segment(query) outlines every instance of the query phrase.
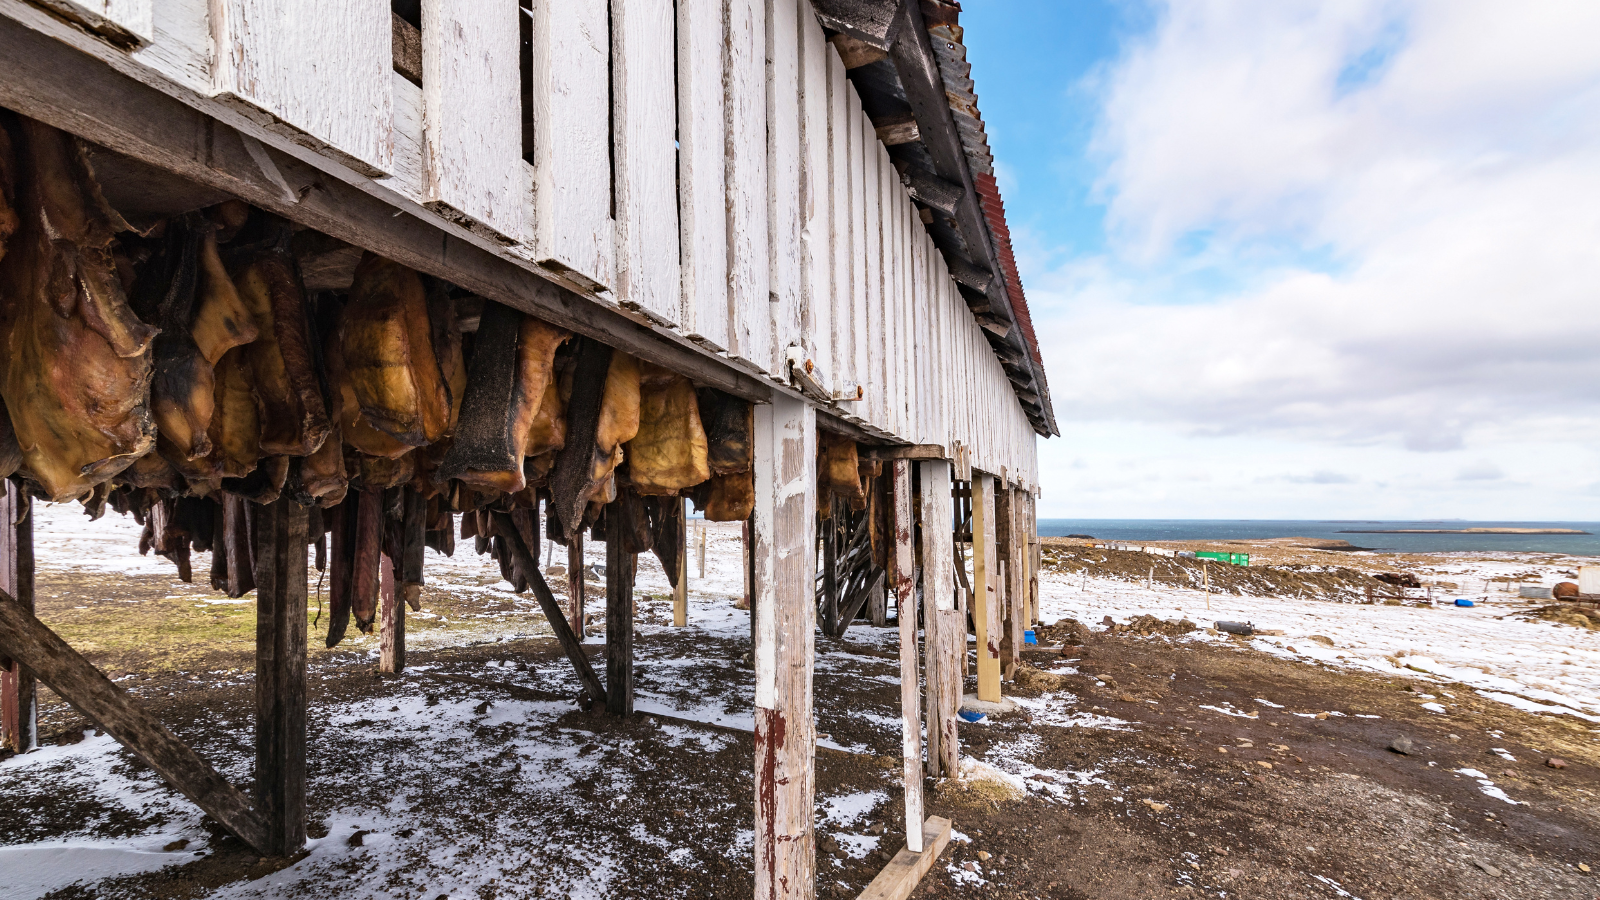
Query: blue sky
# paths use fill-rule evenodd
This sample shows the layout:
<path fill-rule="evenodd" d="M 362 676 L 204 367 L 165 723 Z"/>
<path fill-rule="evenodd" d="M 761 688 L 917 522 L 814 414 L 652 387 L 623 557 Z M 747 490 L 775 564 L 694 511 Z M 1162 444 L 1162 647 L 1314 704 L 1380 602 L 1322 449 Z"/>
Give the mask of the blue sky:
<path fill-rule="evenodd" d="M 1493 0 L 1156 0 L 1120 2 L 965 0 L 961 24 L 1064 437 L 1041 443 L 1042 515 L 1097 517 L 1346 517 L 1530 519 L 1593 518 L 1600 500 L 1600 178 L 1600 3 L 1507 4 Z"/>

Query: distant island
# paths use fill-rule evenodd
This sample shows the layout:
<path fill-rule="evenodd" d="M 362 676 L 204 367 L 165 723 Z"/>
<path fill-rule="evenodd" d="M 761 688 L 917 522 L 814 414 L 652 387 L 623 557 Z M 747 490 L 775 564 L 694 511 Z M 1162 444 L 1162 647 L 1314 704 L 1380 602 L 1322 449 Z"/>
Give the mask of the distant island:
<path fill-rule="evenodd" d="M 1336 533 L 1361 534 L 1496 534 L 1519 535 L 1588 535 L 1592 532 L 1573 529 L 1551 528 L 1547 529 L 1531 528 L 1509 528 L 1482 527 L 1478 528 L 1454 529 L 1401 529 L 1379 530 L 1341 530 Z"/>

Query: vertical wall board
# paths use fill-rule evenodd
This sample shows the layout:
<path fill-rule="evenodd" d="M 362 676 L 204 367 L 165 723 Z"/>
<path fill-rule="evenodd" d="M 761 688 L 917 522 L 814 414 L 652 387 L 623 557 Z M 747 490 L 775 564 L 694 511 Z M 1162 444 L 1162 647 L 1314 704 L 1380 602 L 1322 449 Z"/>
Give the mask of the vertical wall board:
<path fill-rule="evenodd" d="M 866 374 L 861 380 L 866 390 L 865 398 L 858 406 L 857 414 L 872 424 L 883 427 L 887 385 L 884 381 L 882 363 L 886 342 L 882 316 L 882 301 L 884 272 L 883 247 L 884 230 L 882 201 L 881 166 L 882 148 L 865 114 L 858 117 L 863 129 L 863 218 L 865 239 L 863 261 L 865 274 L 858 342 Z"/>
<path fill-rule="evenodd" d="M 726 190 L 727 194 L 729 276 L 727 286 L 728 310 L 734 328 L 729 354 L 765 372 L 771 364 L 770 271 L 768 267 L 766 73 L 765 59 L 766 35 L 764 0 L 728 0 L 726 23 L 729 68 L 725 80 L 725 113 L 727 124 Z"/>
<path fill-rule="evenodd" d="M 677 43 L 678 203 L 681 255 L 681 327 L 688 337 L 721 351 L 731 344 L 727 300 L 728 257 L 723 76 L 726 66 L 721 0 L 677 0 Z"/>
<path fill-rule="evenodd" d="M 678 187 L 675 21 L 672 4 L 659 0 L 612 0 L 612 32 L 613 150 L 615 162 L 616 273 L 614 289 L 618 302 L 670 326 L 680 323 Z"/>
<path fill-rule="evenodd" d="M 803 274 L 802 319 L 807 351 L 817 363 L 826 390 L 837 391 L 836 371 L 832 351 L 834 282 L 833 277 L 833 186 L 830 171 L 828 64 L 832 52 L 808 2 L 798 2 L 799 30 L 801 54 L 803 189 L 801 201 L 801 241 Z"/>
<path fill-rule="evenodd" d="M 517 244 L 524 238 L 524 192 L 522 148 L 518 5 L 515 0 L 422 0 L 423 194 L 425 206 L 461 224 L 483 226 Z"/>
<path fill-rule="evenodd" d="M 769 371 L 778 379 L 786 379 L 786 353 L 790 344 L 802 344 L 801 303 L 801 88 L 799 31 L 799 9 L 810 4 L 804 0 L 766 0 L 766 89 L 768 189 L 769 274 L 773 336 L 772 357 Z"/>
<path fill-rule="evenodd" d="M 213 43 L 210 28 L 209 0 L 152 0 L 152 35 L 151 41 L 133 54 L 134 60 L 201 94 L 210 94 L 213 88 L 211 69 Z"/>
<path fill-rule="evenodd" d="M 533 173 L 531 256 L 587 290 L 609 289 L 613 283 L 613 241 L 610 126 L 608 3 L 604 0 L 532 0 L 530 91 L 533 139 L 530 154 Z"/>
<path fill-rule="evenodd" d="M 852 343 L 854 270 L 858 264 L 854 249 L 853 208 L 851 150 L 856 141 L 849 115 L 849 100 L 852 90 L 836 50 L 830 49 L 826 54 L 829 95 L 830 183 L 832 191 L 830 226 L 832 246 L 832 356 L 836 372 L 835 379 L 836 391 L 852 391 L 857 381 Z"/>
<path fill-rule="evenodd" d="M 302 144 L 328 154 L 365 175 L 382 176 L 391 170 L 392 78 L 392 20 L 386 9 L 374 10 L 371 3 L 354 0 L 215 0 L 210 13 L 214 45 L 213 89 L 216 96 L 262 124 Z"/>
<path fill-rule="evenodd" d="M 894 206 L 889 185 L 894 171 L 886 150 L 880 143 L 872 148 L 872 154 L 876 159 L 876 203 L 880 253 L 878 286 L 873 295 L 872 313 L 869 319 L 869 333 L 875 336 L 870 349 L 874 359 L 875 378 L 881 386 L 877 417 L 880 427 L 887 431 L 897 432 L 892 408 L 896 386 L 890 376 L 891 368 L 890 359 L 899 349 L 890 312 L 895 280 L 894 242 L 895 236 Z"/>
<path fill-rule="evenodd" d="M 877 145 L 876 135 L 862 109 L 859 97 L 852 88 L 847 94 L 847 125 L 849 132 L 850 207 L 852 276 L 847 333 L 854 382 L 869 390 L 873 390 L 866 350 L 866 285 L 872 270 L 867 267 L 867 247 L 868 237 L 866 213 L 865 153 Z M 861 410 L 852 407 L 852 412 L 858 416 L 862 414 Z"/>
<path fill-rule="evenodd" d="M 424 101 L 422 89 L 398 73 L 391 73 L 394 106 L 392 175 L 384 184 L 419 204 L 425 202 L 424 191 L 425 178 L 423 169 Z M 518 161 L 517 195 L 522 199 L 517 209 L 525 216 L 527 205 L 527 194 L 524 164 Z"/>
<path fill-rule="evenodd" d="M 52 10 L 62 17 L 78 23 L 124 48 L 144 47 L 156 38 L 154 0 L 32 0 L 37 5 Z"/>
<path fill-rule="evenodd" d="M 815 895 L 815 735 L 812 674 L 815 652 L 816 615 L 814 594 L 816 409 L 803 400 L 781 395 L 755 408 L 753 436 L 755 496 L 751 548 L 753 587 L 755 694 L 755 897 L 761 900 L 808 900 Z"/>

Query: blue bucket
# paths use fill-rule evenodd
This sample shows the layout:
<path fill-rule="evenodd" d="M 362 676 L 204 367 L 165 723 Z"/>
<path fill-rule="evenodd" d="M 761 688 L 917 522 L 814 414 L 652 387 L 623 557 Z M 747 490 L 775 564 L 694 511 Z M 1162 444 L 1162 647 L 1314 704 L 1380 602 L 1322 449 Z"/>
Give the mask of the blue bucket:
<path fill-rule="evenodd" d="M 973 724 L 979 723 L 985 720 L 986 716 L 984 714 L 969 710 L 960 710 L 957 714 L 959 718 L 968 723 Z"/>
<path fill-rule="evenodd" d="M 1037 640 L 1035 630 L 1029 629 L 1024 631 L 1024 640 L 1025 644 L 1037 645 L 1038 641 Z"/>
<path fill-rule="evenodd" d="M 1474 607 L 1475 603 L 1471 599 L 1459 598 L 1454 601 L 1454 605 L 1458 607 L 1469 608 Z"/>

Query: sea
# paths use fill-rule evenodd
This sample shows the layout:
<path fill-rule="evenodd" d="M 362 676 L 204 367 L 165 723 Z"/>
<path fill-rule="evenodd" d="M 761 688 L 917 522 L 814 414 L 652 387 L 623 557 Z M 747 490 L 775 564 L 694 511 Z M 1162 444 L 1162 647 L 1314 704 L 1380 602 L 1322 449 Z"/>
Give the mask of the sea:
<path fill-rule="evenodd" d="M 1185 541 L 1259 539 L 1294 537 L 1342 540 L 1363 549 L 1408 552 L 1459 551 L 1498 551 L 1543 552 L 1600 557 L 1600 522 L 1525 522 L 1446 520 L 1414 521 L 1372 520 L 1218 520 L 1196 519 L 1039 519 L 1040 536 L 1088 535 L 1101 540 L 1132 541 Z M 1348 533 L 1354 531 L 1417 529 L 1498 528 L 1558 528 L 1584 531 L 1590 534 L 1555 535 L 1499 534 L 1376 534 Z"/>

